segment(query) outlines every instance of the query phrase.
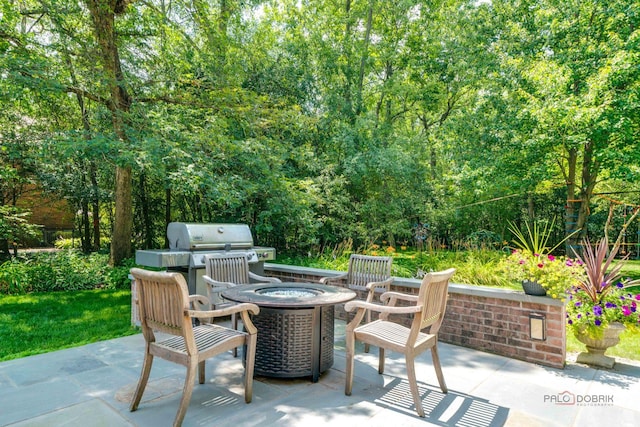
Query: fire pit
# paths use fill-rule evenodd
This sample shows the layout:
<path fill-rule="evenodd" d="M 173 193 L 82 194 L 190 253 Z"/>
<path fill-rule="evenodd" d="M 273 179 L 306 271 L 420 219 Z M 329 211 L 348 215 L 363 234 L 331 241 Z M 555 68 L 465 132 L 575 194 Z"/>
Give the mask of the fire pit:
<path fill-rule="evenodd" d="M 320 374 L 332 367 L 334 358 L 333 348 L 334 342 L 334 305 L 356 298 L 356 293 L 346 288 L 310 283 L 288 283 L 260 284 L 238 286 L 224 291 L 221 295 L 226 299 L 238 302 L 250 302 L 260 306 L 260 313 L 252 319 L 258 331 L 255 365 L 255 374 L 264 376 L 288 378 L 311 376 L 313 382 L 317 382 Z"/>

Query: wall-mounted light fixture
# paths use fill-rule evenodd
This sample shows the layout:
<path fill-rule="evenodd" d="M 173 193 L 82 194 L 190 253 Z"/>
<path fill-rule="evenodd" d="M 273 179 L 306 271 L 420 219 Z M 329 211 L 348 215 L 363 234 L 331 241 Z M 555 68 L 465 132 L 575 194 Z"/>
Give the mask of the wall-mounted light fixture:
<path fill-rule="evenodd" d="M 544 314 L 536 313 L 529 313 L 530 339 L 543 341 L 546 340 L 546 318 Z"/>

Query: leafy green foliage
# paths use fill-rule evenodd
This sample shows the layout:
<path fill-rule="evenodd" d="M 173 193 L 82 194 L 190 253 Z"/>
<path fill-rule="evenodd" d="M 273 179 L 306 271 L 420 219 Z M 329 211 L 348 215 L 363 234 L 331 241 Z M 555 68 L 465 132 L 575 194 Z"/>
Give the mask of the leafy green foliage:
<path fill-rule="evenodd" d="M 413 245 L 415 224 L 429 224 L 429 241 L 439 248 L 502 247 L 509 236 L 508 223 L 562 217 L 574 199 L 586 201 L 576 213 L 587 231 L 600 233 L 608 211 L 607 198 L 590 198 L 599 191 L 620 193 L 619 202 L 636 206 L 631 190 L 639 175 L 638 18 L 637 6 L 624 0 L 571 2 L 453 1 L 354 2 L 332 1 L 171 2 L 171 8 L 151 2 L 133 2 L 115 17 L 116 42 L 129 103 L 114 117 L 124 123 L 116 133 L 109 102 L 112 80 L 106 73 L 90 15 L 77 1 L 27 1 L 2 4 L 3 27 L 0 39 L 0 157 L 0 205 L 10 205 L 31 182 L 68 203 L 76 213 L 83 251 L 98 250 L 96 234 L 106 241 L 115 228 L 114 183 L 116 167 L 132 167 L 132 207 L 124 213 L 133 217 L 131 236 L 119 237 L 111 247 L 131 241 L 136 248 L 164 247 L 167 221 L 242 222 L 250 225 L 257 244 L 277 247 L 278 251 L 319 252 L 349 240 L 356 247 Z M 555 226 L 551 240 L 559 241 L 571 230 Z"/>
<path fill-rule="evenodd" d="M 87 256 L 76 250 L 60 250 L 62 251 L 36 253 L 12 259 L 0 265 L 0 294 L 18 294 L 36 292 L 82 290 L 109 287 L 107 288 L 125 289 L 130 286 L 130 282 L 127 278 L 128 270 L 133 264 L 132 260 L 128 262 L 129 266 L 117 267 L 110 267 L 107 262 L 108 255 L 95 253 Z"/>
<path fill-rule="evenodd" d="M 393 256 L 392 273 L 395 277 L 414 278 L 419 278 L 426 272 L 444 270 L 453 266 L 457 269 L 453 281 L 457 283 L 518 289 L 519 285 L 501 269 L 501 264 L 506 256 L 504 252 L 488 250 L 448 251 L 419 252 L 412 249 L 400 250 L 390 247 L 380 247 L 376 244 L 356 252 L 373 255 Z M 351 243 L 346 243 L 335 247 L 320 254 L 306 256 L 279 254 L 275 262 L 281 264 L 287 264 L 342 271 L 347 271 L 349 258 L 352 252 Z"/>

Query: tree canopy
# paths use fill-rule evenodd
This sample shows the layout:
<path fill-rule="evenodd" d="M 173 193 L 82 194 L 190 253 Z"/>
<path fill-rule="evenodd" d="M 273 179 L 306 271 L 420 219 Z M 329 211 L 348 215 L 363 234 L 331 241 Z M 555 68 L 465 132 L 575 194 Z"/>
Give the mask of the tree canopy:
<path fill-rule="evenodd" d="M 174 221 L 249 223 L 257 243 L 302 253 L 350 241 L 356 247 L 373 244 L 414 245 L 418 236 L 449 248 L 488 235 L 498 247 L 508 238 L 507 221 L 564 219 L 564 227 L 556 230 L 558 240 L 577 229 L 584 235 L 601 232 L 610 206 L 617 206 L 621 215 L 640 206 L 640 38 L 640 5 L 626 0 L 489 0 L 406 0 L 393 2 L 376 0 L 82 0 L 25 0 L 3 2 L 0 10 L 0 204 L 4 225 L 23 217 L 15 203 L 25 185 L 35 185 L 69 203 L 77 214 L 77 228 L 85 251 L 99 249 L 102 236 L 109 236 L 113 264 L 130 257 L 134 248 L 163 247 L 167 222 Z M 0 234 L 5 252 L 16 232 Z"/>

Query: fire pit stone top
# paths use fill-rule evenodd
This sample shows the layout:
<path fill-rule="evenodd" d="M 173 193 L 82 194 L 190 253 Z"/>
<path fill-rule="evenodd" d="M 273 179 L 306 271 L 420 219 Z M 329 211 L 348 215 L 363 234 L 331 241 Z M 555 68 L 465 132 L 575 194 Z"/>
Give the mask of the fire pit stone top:
<path fill-rule="evenodd" d="M 353 299 L 357 296 L 354 291 L 345 288 L 314 283 L 290 282 L 282 283 L 266 283 L 237 286 L 226 290 L 222 293 L 223 297 L 232 301 L 241 302 L 251 302 L 263 307 L 298 308 L 314 307 L 342 303 Z"/>

